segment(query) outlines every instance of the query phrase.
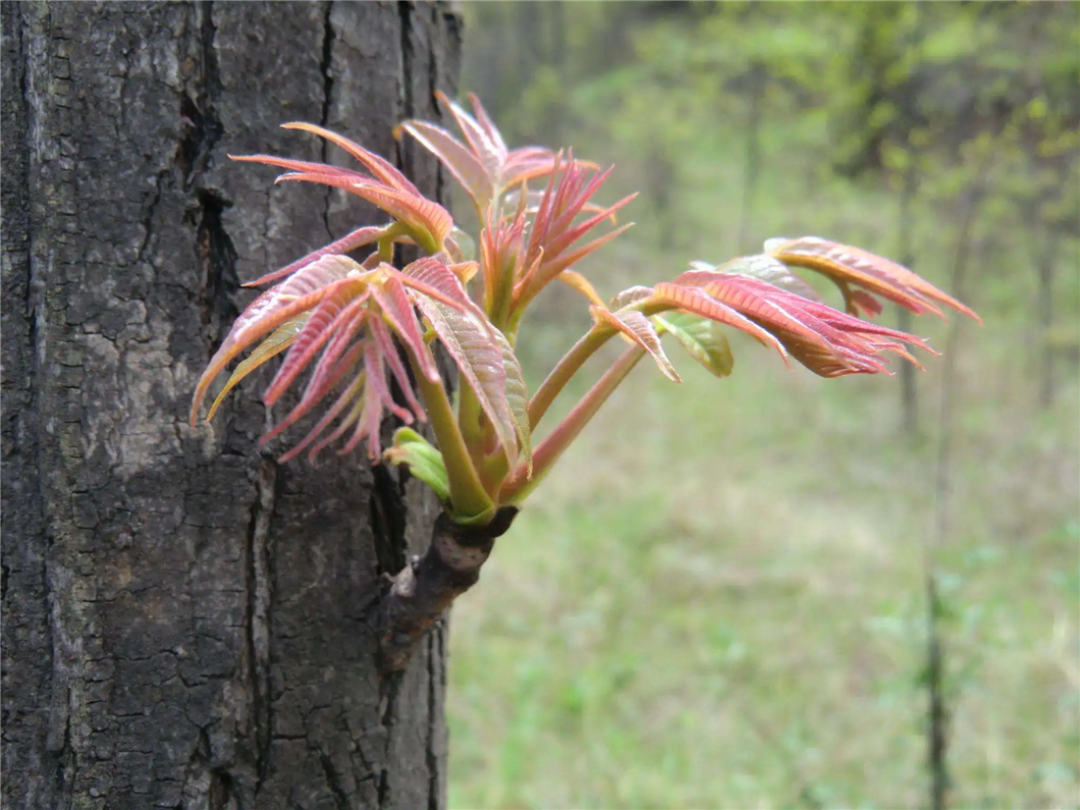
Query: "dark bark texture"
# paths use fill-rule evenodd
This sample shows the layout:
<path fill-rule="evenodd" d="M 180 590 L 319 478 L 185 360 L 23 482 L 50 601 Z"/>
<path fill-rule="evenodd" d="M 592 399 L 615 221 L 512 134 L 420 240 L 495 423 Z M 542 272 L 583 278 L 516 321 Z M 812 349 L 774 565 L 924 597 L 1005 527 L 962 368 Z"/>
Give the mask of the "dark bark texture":
<path fill-rule="evenodd" d="M 323 123 L 396 160 L 431 194 L 442 190 L 435 163 L 392 140 L 391 125 L 412 114 L 436 118 L 432 90 L 452 91 L 457 69 L 460 20 L 444 5 L 353 3 L 155 3 L 3 3 L 3 560 L 3 808 L 422 808 L 443 806 L 445 793 L 445 630 L 429 633 L 402 674 L 380 679 L 375 605 L 385 579 L 426 547 L 438 506 L 423 487 L 392 470 L 371 470 L 363 454 L 279 467 L 255 442 L 268 423 L 257 381 L 243 385 L 210 427 L 185 422 L 192 389 L 214 348 L 253 293 L 238 285 L 378 216 L 363 204 L 316 187 L 272 186 L 273 170 L 230 164 L 226 153 L 270 152 L 308 159 L 346 160 L 311 137 L 277 128 L 288 119 Z"/>

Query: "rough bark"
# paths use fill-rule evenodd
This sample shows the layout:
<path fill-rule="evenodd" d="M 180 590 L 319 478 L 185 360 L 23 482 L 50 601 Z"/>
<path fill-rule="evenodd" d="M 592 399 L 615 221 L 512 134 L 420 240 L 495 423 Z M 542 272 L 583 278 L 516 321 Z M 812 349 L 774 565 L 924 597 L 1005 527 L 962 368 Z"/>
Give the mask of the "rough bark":
<path fill-rule="evenodd" d="M 430 194 L 443 183 L 432 161 L 392 142 L 391 125 L 406 115 L 437 116 L 431 92 L 454 89 L 460 21 L 444 6 L 329 2 L 328 3 L 3 4 L 3 807 L 8 808 L 326 808 L 443 806 L 445 793 L 445 631 L 429 634 L 402 675 L 379 677 L 375 601 L 384 579 L 425 547 L 438 506 L 419 484 L 382 468 L 373 472 L 362 455 L 280 467 L 255 444 L 267 421 L 255 380 L 227 403 L 211 427 L 185 424 L 193 384 L 234 316 L 253 294 L 237 285 L 377 216 L 369 208 L 314 188 L 272 187 L 273 172 L 230 164 L 226 153 L 275 152 L 316 160 L 326 154 L 318 140 L 277 129 L 286 120 L 318 121 L 398 160 Z"/>

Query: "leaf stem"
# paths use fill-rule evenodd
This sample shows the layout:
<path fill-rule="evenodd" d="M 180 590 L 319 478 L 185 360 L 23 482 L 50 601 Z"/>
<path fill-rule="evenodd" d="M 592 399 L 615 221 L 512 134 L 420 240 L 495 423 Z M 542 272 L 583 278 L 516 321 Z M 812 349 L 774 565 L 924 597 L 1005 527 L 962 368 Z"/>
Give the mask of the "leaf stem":
<path fill-rule="evenodd" d="M 485 523 L 485 516 L 494 515 L 494 503 L 484 490 L 457 422 L 448 394 L 441 381 L 433 382 L 427 378 L 410 351 L 409 358 L 414 370 L 417 384 L 438 443 L 438 448 L 442 454 L 449 480 L 451 500 L 455 517 L 465 518 L 470 523 Z"/>
<path fill-rule="evenodd" d="M 582 337 L 560 360 L 530 399 L 528 410 L 530 430 L 534 430 L 552 403 L 568 382 L 587 360 L 615 333 L 614 329 L 604 326 L 595 326 Z"/>
<path fill-rule="evenodd" d="M 526 497 L 544 477 L 565 450 L 577 437 L 607 399 L 645 354 L 645 350 L 636 345 L 627 350 L 584 396 L 565 419 L 537 446 L 533 454 L 533 475 L 529 478 L 524 464 L 519 465 L 513 474 L 502 486 L 499 499 L 500 505 L 513 505 Z"/>

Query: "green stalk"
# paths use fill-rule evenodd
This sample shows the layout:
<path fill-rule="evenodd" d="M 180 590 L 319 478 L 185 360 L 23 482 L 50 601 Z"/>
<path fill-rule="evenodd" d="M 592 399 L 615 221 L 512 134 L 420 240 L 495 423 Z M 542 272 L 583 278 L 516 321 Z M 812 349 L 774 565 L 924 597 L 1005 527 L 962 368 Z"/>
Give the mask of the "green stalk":
<path fill-rule="evenodd" d="M 394 254 L 394 243 L 397 237 L 404 235 L 412 235 L 412 232 L 399 222 L 393 222 L 384 229 L 382 235 L 377 241 L 377 245 L 380 261 L 392 263 Z"/>
<path fill-rule="evenodd" d="M 502 487 L 499 498 L 500 505 L 512 505 L 521 501 L 537 486 L 565 450 L 577 437 L 607 399 L 645 354 L 645 350 L 635 345 L 624 353 L 620 358 L 585 395 L 568 415 L 540 444 L 533 452 L 533 475 L 529 478 L 524 464 L 520 465 Z"/>
<path fill-rule="evenodd" d="M 484 456 L 494 431 L 489 427 L 485 431 L 481 426 L 484 421 L 482 407 L 472 386 L 463 378 L 459 380 L 458 405 L 458 426 L 484 490 L 493 494 L 505 471 L 506 465 L 503 461 L 503 470 L 498 478 L 491 478 L 491 462 Z"/>
<path fill-rule="evenodd" d="M 552 403 L 568 382 L 587 360 L 614 334 L 615 330 L 609 327 L 595 327 L 580 339 L 560 360 L 530 399 L 528 410 L 530 429 L 534 430 Z"/>
<path fill-rule="evenodd" d="M 446 390 L 441 382 L 433 382 L 427 378 L 410 351 L 409 358 L 414 370 L 417 384 L 435 435 L 448 474 L 452 505 L 457 522 L 482 525 L 494 515 L 494 504 L 483 488 L 458 425 Z"/>

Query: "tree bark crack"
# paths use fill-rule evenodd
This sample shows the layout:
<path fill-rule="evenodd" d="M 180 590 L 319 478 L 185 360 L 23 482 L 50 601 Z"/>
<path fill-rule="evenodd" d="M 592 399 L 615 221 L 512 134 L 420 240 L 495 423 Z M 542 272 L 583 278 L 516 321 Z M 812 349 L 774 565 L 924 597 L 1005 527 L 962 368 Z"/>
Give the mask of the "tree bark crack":
<path fill-rule="evenodd" d="M 402 679 L 402 672 L 392 673 L 381 681 L 380 690 L 382 694 L 382 711 L 381 724 L 385 731 L 385 737 L 386 745 L 379 774 L 377 795 L 379 810 L 392 810 L 392 793 L 390 783 L 390 769 L 392 764 L 390 760 L 391 748 L 394 732 L 394 722 L 397 698 L 399 693 Z"/>
<path fill-rule="evenodd" d="M 399 119 L 412 117 L 415 113 L 413 90 L 413 74 L 414 52 L 410 35 L 412 31 L 412 15 L 413 11 L 410 3 L 401 1 L 398 5 L 401 38 L 400 45 L 401 63 L 400 70 L 401 84 L 399 97 L 400 111 Z M 404 157 L 405 139 L 398 140 L 399 166 L 404 166 Z"/>
<path fill-rule="evenodd" d="M 370 500 L 372 532 L 375 544 L 376 556 L 379 574 L 393 575 L 405 566 L 407 545 L 405 537 L 407 510 L 401 486 L 386 465 L 379 465 L 372 468 L 373 478 L 373 487 Z"/>
<path fill-rule="evenodd" d="M 350 805 L 347 792 L 342 788 L 340 777 L 330 757 L 324 753 L 320 753 L 320 763 L 330 791 L 333 796 L 336 807 L 340 810 L 349 810 Z"/>
<path fill-rule="evenodd" d="M 440 712 L 438 697 L 442 682 L 442 675 L 445 663 L 442 632 L 437 628 L 435 632 L 430 633 L 428 637 L 428 700 L 426 754 L 429 778 L 428 810 L 439 810 L 441 792 L 440 787 L 440 759 L 437 747 L 437 729 Z"/>
<path fill-rule="evenodd" d="M 333 48 L 336 37 L 332 19 L 334 0 L 327 0 L 323 10 L 323 32 L 320 71 L 322 78 L 323 97 L 319 124 L 324 128 L 328 127 L 332 103 L 334 82 L 333 63 Z M 335 238 L 330 222 L 330 210 L 334 190 L 328 187 L 325 191 L 324 199 L 323 224 L 329 239 Z M 321 161 L 328 164 L 329 142 L 323 138 L 321 145 Z"/>
<path fill-rule="evenodd" d="M 256 482 L 256 498 L 253 504 L 248 536 L 247 558 L 248 562 L 248 615 L 246 624 L 251 685 L 253 696 L 254 734 L 256 746 L 256 796 L 268 772 L 273 726 L 272 705 L 270 687 L 272 598 L 273 594 L 270 565 L 271 551 L 269 540 L 276 496 L 277 466 L 271 458 L 264 458 L 257 473 Z"/>

